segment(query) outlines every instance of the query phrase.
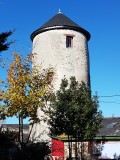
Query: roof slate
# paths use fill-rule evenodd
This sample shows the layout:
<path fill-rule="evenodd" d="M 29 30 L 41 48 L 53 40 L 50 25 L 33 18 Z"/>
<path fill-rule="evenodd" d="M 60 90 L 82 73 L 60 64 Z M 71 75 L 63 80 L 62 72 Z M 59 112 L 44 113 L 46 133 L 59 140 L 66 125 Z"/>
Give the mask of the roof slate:
<path fill-rule="evenodd" d="M 113 118 L 115 117 L 112 117 L 108 118 L 104 118 L 102 122 L 103 128 L 102 127 L 97 135 L 98 136 L 104 136 L 102 137 L 106 136 L 105 137 L 109 136 L 107 137 L 112 136 L 120 136 L 120 117 L 117 117 Z M 2 126 L 0 127 L 5 128 L 9 128 L 16 129 L 18 130 L 19 128 L 19 124 L 2 124 Z M 28 131 L 29 131 L 29 124 L 24 124 L 23 126 L 23 130 L 24 129 Z"/>
<path fill-rule="evenodd" d="M 11 129 L 9 128 L 14 129 L 18 130 L 19 128 L 19 124 L 2 124 L 1 127 L 4 128 L 8 129 L 6 128 Z M 23 124 L 23 129 L 30 131 L 29 130 L 29 124 Z"/>
<path fill-rule="evenodd" d="M 100 129 L 98 136 L 120 136 L 120 117 L 117 117 L 113 118 L 115 117 L 111 117 L 109 118 L 104 118 L 102 122 L 103 128 Z"/>
<path fill-rule="evenodd" d="M 68 29 L 75 30 L 82 33 L 86 36 L 87 40 L 91 39 L 90 38 L 90 33 L 74 22 L 69 18 L 63 14 L 61 13 L 59 13 L 54 16 L 47 22 L 38 29 L 31 34 L 31 40 L 33 40 L 35 36 L 39 34 L 40 33 L 50 30 L 57 29 L 62 29 L 60 28 L 64 29 Z"/>
<path fill-rule="evenodd" d="M 54 17 L 53 17 L 47 22 L 43 25 L 40 27 L 40 29 L 48 27 L 57 26 L 67 26 L 80 27 L 81 29 L 81 27 L 66 16 L 63 14 L 61 13 L 56 14 Z"/>

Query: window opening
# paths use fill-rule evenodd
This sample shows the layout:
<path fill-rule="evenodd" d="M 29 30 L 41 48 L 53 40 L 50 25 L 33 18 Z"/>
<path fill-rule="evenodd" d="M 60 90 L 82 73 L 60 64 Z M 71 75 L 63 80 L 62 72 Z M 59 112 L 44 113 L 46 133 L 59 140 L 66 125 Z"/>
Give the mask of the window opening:
<path fill-rule="evenodd" d="M 73 37 L 71 36 L 66 36 L 66 48 L 72 48 L 73 46 Z"/>

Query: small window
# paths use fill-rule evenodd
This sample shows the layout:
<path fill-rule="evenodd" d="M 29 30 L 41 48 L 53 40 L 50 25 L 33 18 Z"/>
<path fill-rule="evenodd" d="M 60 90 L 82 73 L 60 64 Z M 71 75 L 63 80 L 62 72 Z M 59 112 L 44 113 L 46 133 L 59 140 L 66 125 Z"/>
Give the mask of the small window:
<path fill-rule="evenodd" d="M 73 37 L 71 36 L 66 36 L 66 48 L 72 48 L 73 46 Z"/>

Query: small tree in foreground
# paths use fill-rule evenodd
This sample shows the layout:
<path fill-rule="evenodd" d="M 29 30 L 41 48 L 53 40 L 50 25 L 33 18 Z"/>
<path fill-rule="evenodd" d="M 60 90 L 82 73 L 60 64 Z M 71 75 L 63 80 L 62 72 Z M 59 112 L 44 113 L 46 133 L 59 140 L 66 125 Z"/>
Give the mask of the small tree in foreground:
<path fill-rule="evenodd" d="M 99 105 L 98 103 L 98 99 L 97 95 L 96 95 L 92 97 L 90 88 L 86 86 L 83 82 L 80 84 L 76 81 L 75 77 L 71 77 L 70 80 L 70 84 L 69 84 L 67 79 L 65 78 L 62 80 L 60 88 L 54 95 L 51 100 L 49 115 L 50 119 L 49 120 L 51 135 L 53 136 L 57 136 L 61 134 L 65 134 L 75 139 L 76 142 L 82 142 L 82 141 L 90 139 L 93 139 L 98 132 L 101 126 L 102 116 L 101 111 L 98 110 Z M 76 151 L 76 160 L 77 158 L 77 149 Z M 69 155 L 71 158 L 71 153 Z M 76 143 L 76 147 L 77 147 L 77 143 Z M 81 156 L 82 158 L 82 154 L 81 152 Z"/>
<path fill-rule="evenodd" d="M 51 83 L 53 75 L 53 69 L 49 68 L 45 70 L 38 66 L 36 67 L 31 67 L 31 60 L 32 56 L 30 55 L 27 56 L 24 60 L 21 55 L 17 53 L 14 53 L 14 57 L 13 60 L 8 69 L 7 82 L 6 87 L 7 87 L 5 92 L 1 92 L 0 99 L 2 103 L 1 102 L 0 111 L 0 118 L 2 119 L 6 117 L 11 117 L 15 116 L 19 117 L 19 125 L 20 123 L 19 129 L 21 140 L 18 140 L 23 142 L 23 131 L 22 133 L 23 128 L 23 124 L 22 119 L 28 117 L 30 118 L 30 122 L 33 124 L 38 122 L 39 121 L 40 121 L 37 115 L 37 111 L 39 107 L 45 107 L 47 101 L 52 91 Z"/>

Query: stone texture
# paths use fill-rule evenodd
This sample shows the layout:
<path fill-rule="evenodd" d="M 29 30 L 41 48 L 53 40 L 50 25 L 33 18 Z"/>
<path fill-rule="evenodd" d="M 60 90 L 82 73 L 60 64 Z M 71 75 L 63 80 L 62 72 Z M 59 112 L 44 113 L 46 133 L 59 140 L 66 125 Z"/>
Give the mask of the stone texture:
<path fill-rule="evenodd" d="M 88 84 L 90 83 L 89 78 L 89 64 L 88 47 L 87 40 L 86 36 L 82 33 L 73 30 L 65 29 L 56 29 L 47 31 L 39 34 L 34 37 L 33 42 L 33 48 L 32 53 L 35 54 L 33 61 L 33 65 L 43 66 L 41 67 L 46 68 L 47 68 L 51 66 L 55 68 L 55 75 L 53 80 L 54 90 L 58 90 L 62 79 L 64 78 L 64 75 L 68 80 L 71 76 L 75 76 L 78 82 L 84 81 L 87 85 Z M 50 140 L 48 134 L 49 132 L 47 124 L 43 122 L 38 123 L 40 124 L 35 124 L 32 131 L 31 138 L 33 140 L 37 140 L 35 141 L 42 140 Z M 73 47 L 71 48 L 66 48 L 66 35 L 72 35 L 73 37 Z M 38 116 L 40 117 L 44 114 L 39 110 L 38 112 Z"/>

